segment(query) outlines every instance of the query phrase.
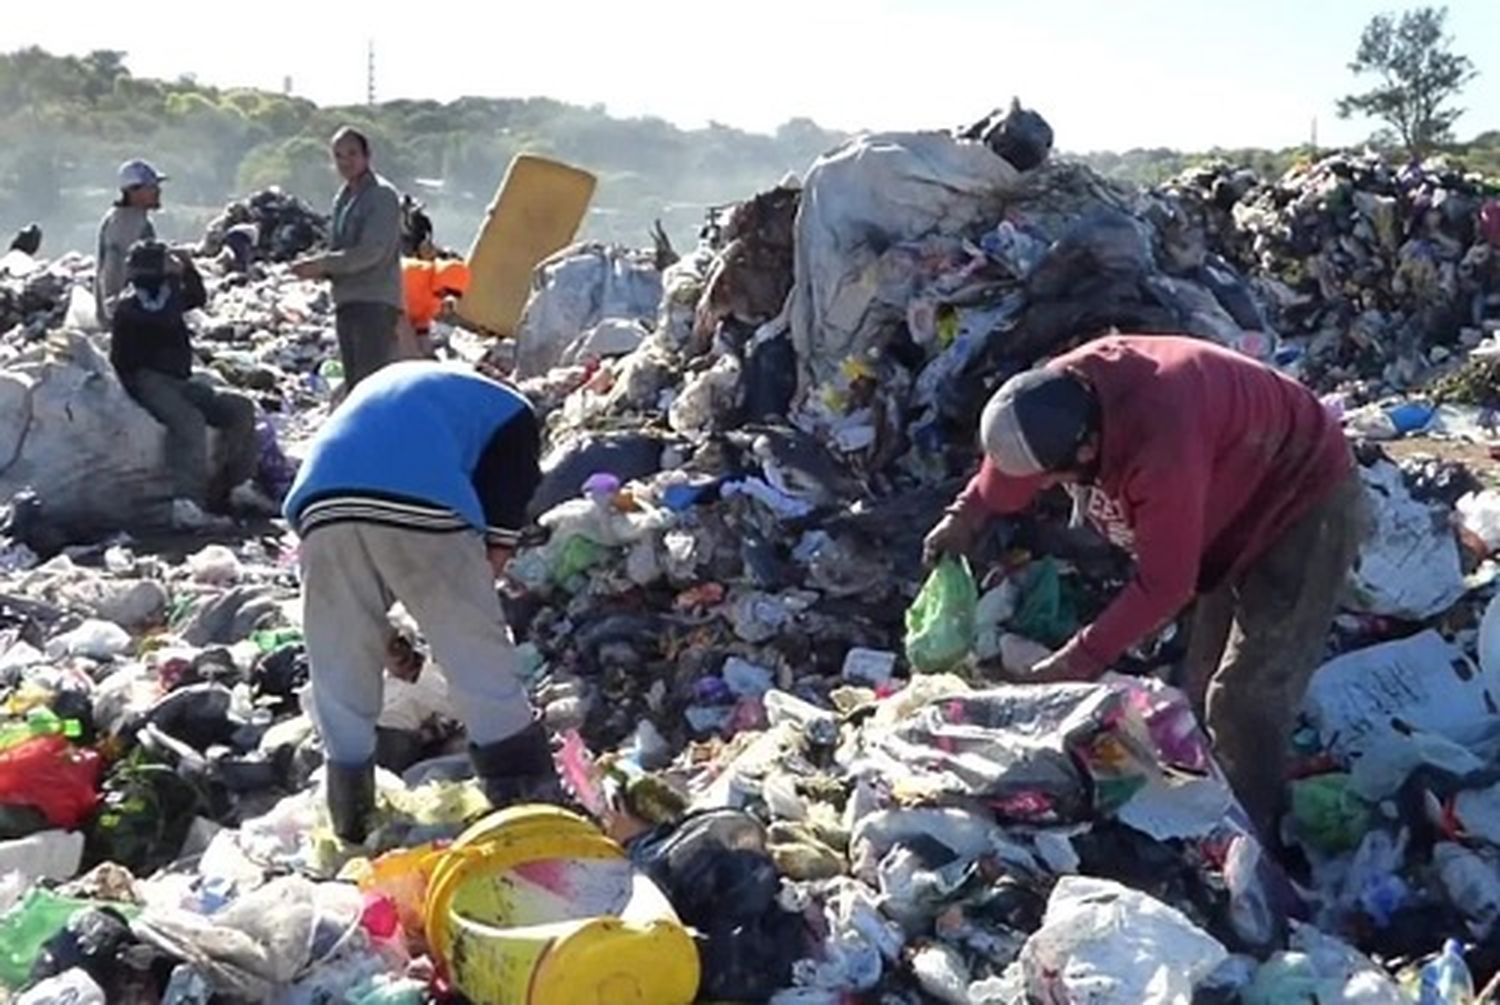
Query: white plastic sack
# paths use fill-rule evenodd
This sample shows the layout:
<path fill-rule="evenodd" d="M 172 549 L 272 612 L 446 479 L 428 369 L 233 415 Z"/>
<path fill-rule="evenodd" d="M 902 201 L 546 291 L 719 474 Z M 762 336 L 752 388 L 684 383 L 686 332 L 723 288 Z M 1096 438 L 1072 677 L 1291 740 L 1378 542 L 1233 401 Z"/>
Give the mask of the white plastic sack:
<path fill-rule="evenodd" d="M 1383 461 L 1361 469 L 1372 516 L 1370 531 L 1361 549 L 1357 566 L 1351 575 L 1352 595 L 1351 610 L 1418 621 L 1445 612 L 1464 595 L 1465 588 L 1456 538 L 1444 514 L 1414 499 L 1405 485 L 1400 470 L 1393 464 Z"/>
<path fill-rule="evenodd" d="M 795 285 L 789 301 L 792 339 L 803 371 L 802 382 L 820 383 L 833 377 L 844 358 L 872 346 L 886 327 L 875 300 L 877 281 L 874 268 L 882 252 L 893 244 L 936 234 L 954 235 L 999 217 L 1005 200 L 1017 189 L 1021 177 L 1012 166 L 981 143 L 959 140 L 944 132 L 861 135 L 816 161 L 808 173 L 796 222 Z"/>
<path fill-rule="evenodd" d="M 1486 743 L 1500 724 L 1500 673 L 1479 668 L 1435 631 L 1429 630 L 1414 636 L 1347 653 L 1324 664 L 1311 678 L 1303 704 L 1303 714 L 1318 731 L 1323 742 L 1340 758 L 1356 757 L 1387 742 L 1395 734 L 1413 729 L 1437 734 L 1463 746 Z"/>
<path fill-rule="evenodd" d="M 165 429 L 128 396 L 105 356 L 85 336 L 74 334 L 65 359 L 50 358 L 45 362 L 20 364 L 0 372 L 0 498 L 9 498 L 26 488 L 35 492 L 48 519 L 88 529 L 116 528 L 162 516 L 172 495 L 171 474 L 165 454 Z"/>
<path fill-rule="evenodd" d="M 557 364 L 567 345 L 608 318 L 649 322 L 656 316 L 662 297 L 662 279 L 649 253 L 598 244 L 582 244 L 564 249 L 537 267 L 532 290 L 516 332 L 516 379 L 539 376 Z"/>
<path fill-rule="evenodd" d="M 1050 897 L 1041 928 L 1029 938 L 1019 958 L 1031 1001 L 1096 1005 L 1190 1005 L 1194 988 L 1227 958 L 1228 950 L 1173 907 L 1115 882 L 1088 877 L 1067 876 L 1058 881 Z"/>

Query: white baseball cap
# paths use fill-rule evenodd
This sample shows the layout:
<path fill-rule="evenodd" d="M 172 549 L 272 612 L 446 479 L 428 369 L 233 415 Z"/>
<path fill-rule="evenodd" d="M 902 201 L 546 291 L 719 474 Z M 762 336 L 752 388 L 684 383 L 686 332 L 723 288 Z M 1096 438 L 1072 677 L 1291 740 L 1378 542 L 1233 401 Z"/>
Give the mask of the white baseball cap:
<path fill-rule="evenodd" d="M 118 172 L 119 188 L 124 189 L 158 186 L 162 182 L 168 180 L 168 176 L 161 173 L 145 160 L 136 159 L 125 162 L 121 165 Z"/>

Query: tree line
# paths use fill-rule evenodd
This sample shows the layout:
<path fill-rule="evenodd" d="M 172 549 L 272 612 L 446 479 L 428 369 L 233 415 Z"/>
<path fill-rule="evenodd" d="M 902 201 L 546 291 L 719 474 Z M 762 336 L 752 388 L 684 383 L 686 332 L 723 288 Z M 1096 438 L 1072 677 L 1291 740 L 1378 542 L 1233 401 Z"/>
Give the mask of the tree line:
<path fill-rule="evenodd" d="M 791 119 L 769 135 L 717 125 L 685 130 L 656 117 L 614 118 L 601 106 L 582 107 L 550 99 L 464 98 L 450 102 L 395 100 L 371 106 L 321 107 L 304 98 L 252 89 L 208 87 L 188 77 L 170 81 L 135 77 L 123 52 L 108 50 L 62 57 L 34 47 L 0 55 L 0 236 L 34 220 L 48 232 L 44 253 L 92 249 L 98 219 L 112 198 L 115 165 L 143 156 L 172 176 L 158 228 L 171 240 L 194 240 L 228 200 L 274 184 L 324 210 L 335 187 L 327 150 L 327 139 L 340 124 L 354 124 L 372 138 L 378 170 L 429 206 L 440 244 L 466 248 L 512 156 L 525 151 L 551 156 L 594 170 L 601 181 L 582 236 L 643 246 L 656 218 L 679 246 L 690 244 L 709 207 L 734 202 L 800 171 L 846 137 L 804 118 Z M 1366 114 L 1385 124 L 1370 140 L 1397 155 L 1451 154 L 1470 170 L 1500 175 L 1500 131 L 1485 131 L 1466 144 L 1453 143 L 1453 126 L 1462 111 L 1453 103 L 1475 72 L 1469 59 L 1453 52 L 1442 8 L 1424 8 L 1373 18 L 1362 32 L 1350 71 L 1374 86 L 1340 100 L 1340 114 Z M 1148 149 L 1076 155 L 1108 177 L 1152 186 L 1207 158 L 1245 165 L 1270 178 L 1319 151 L 1303 148 L 1194 151 Z"/>

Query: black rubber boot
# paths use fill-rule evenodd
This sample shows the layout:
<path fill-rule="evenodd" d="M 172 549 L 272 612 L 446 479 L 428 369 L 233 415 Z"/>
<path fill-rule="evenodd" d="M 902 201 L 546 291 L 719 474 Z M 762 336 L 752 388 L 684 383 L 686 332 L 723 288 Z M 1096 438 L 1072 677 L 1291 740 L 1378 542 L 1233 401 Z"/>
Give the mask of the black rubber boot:
<path fill-rule="evenodd" d="M 342 765 L 326 763 L 327 804 L 335 833 L 342 840 L 351 844 L 362 844 L 367 836 L 375 805 L 374 760 L 358 765 Z"/>
<path fill-rule="evenodd" d="M 548 735 L 540 721 L 534 721 L 531 725 L 511 737 L 490 744 L 470 746 L 470 756 L 486 797 L 496 809 L 522 802 L 561 802 L 563 795 L 552 756 Z"/>

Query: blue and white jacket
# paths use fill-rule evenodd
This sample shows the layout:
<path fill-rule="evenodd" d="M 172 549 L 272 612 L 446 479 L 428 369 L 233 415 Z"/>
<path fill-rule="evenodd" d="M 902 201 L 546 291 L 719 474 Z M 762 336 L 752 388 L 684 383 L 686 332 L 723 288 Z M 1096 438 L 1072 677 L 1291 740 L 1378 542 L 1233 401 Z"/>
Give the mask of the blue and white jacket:
<path fill-rule="evenodd" d="M 340 522 L 369 522 L 434 533 L 480 530 L 490 544 L 513 546 L 524 524 L 526 507 L 539 481 L 540 437 L 536 418 L 524 396 L 467 368 L 428 361 L 393 362 L 360 382 L 316 435 L 283 507 L 285 517 L 303 538 L 322 526 Z"/>

